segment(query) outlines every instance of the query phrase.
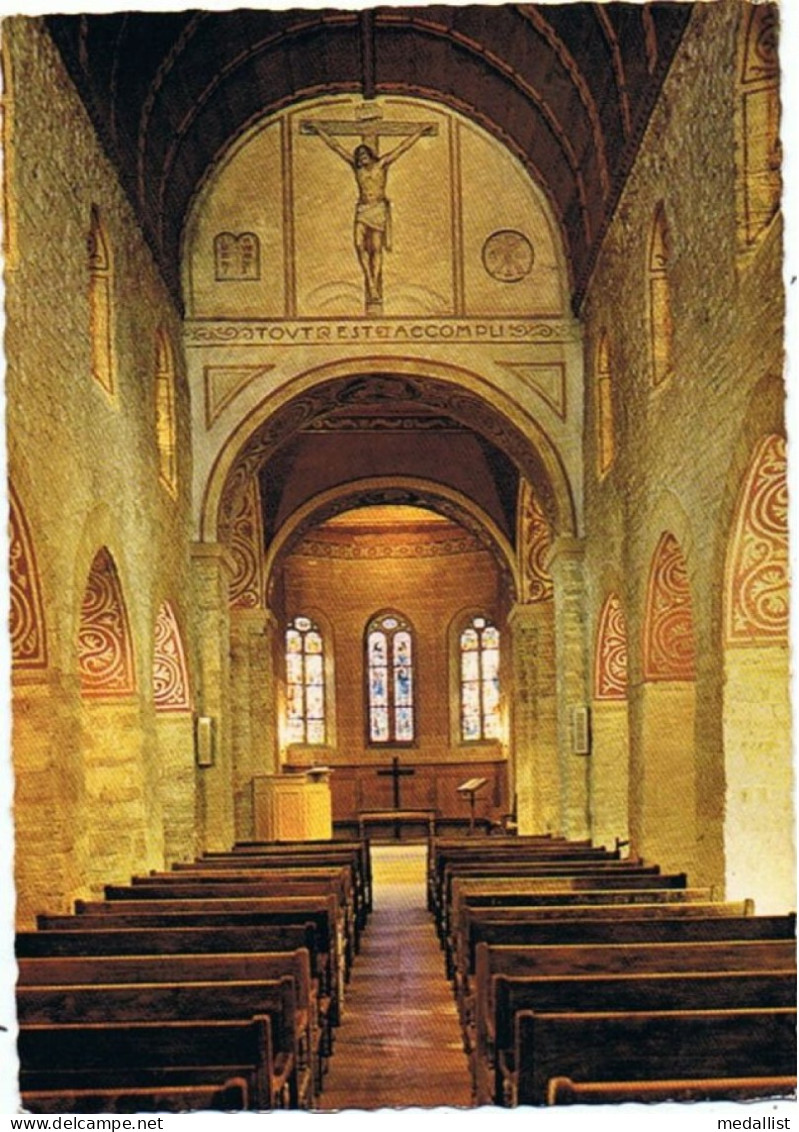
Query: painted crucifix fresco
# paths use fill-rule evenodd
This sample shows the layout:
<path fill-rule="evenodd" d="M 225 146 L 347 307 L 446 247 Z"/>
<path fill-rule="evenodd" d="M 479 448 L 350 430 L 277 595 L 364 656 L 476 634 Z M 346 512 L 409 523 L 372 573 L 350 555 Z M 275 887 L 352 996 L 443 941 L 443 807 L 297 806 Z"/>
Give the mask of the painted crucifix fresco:
<path fill-rule="evenodd" d="M 364 275 L 366 314 L 382 315 L 383 293 L 383 252 L 391 250 L 392 216 L 391 203 L 386 194 L 389 167 L 422 137 L 437 135 L 437 125 L 430 123 L 383 121 L 378 107 L 365 107 L 356 112 L 356 121 L 304 120 L 300 128 L 302 133 L 317 136 L 352 168 L 358 189 L 354 221 L 354 243 L 357 256 Z M 379 154 L 380 137 L 401 137 L 401 141 L 384 155 Z M 343 136 L 360 137 L 360 143 L 351 152 L 337 139 Z"/>

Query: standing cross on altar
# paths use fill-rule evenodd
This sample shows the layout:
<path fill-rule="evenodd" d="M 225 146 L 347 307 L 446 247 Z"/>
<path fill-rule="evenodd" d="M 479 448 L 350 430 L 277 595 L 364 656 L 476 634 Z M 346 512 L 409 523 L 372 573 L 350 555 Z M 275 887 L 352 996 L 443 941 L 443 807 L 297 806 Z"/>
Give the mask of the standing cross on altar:
<path fill-rule="evenodd" d="M 393 809 L 398 810 L 401 808 L 400 803 L 400 777 L 411 776 L 415 774 L 415 769 L 406 767 L 401 768 L 399 764 L 399 758 L 394 755 L 391 769 L 381 769 L 376 772 L 378 776 L 385 776 L 393 778 Z"/>

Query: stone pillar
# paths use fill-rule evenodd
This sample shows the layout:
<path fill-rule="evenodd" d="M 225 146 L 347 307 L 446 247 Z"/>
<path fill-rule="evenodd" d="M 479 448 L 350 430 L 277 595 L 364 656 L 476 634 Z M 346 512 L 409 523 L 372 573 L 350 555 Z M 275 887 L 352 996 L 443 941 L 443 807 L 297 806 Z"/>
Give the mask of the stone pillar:
<path fill-rule="evenodd" d="M 71 910 L 74 897 L 91 895 L 84 874 L 88 850 L 84 749 L 86 737 L 82 727 L 80 692 L 77 676 L 66 677 L 58 671 L 50 670 L 37 677 L 14 677 L 10 736 L 13 755 L 14 831 L 16 852 L 14 859 L 16 928 L 33 929 L 37 912 L 65 913 Z"/>
<path fill-rule="evenodd" d="M 276 773 L 278 766 L 275 703 L 276 695 L 273 642 L 277 627 L 272 613 L 262 609 L 232 609 L 231 614 L 231 680 L 232 746 L 235 795 L 236 839 L 250 839 L 253 835 L 251 781 L 254 775 Z"/>
<path fill-rule="evenodd" d="M 555 601 L 555 622 L 557 694 L 558 740 L 560 756 L 561 804 L 561 824 L 563 834 L 570 838 L 585 838 L 590 836 L 588 805 L 588 756 L 572 754 L 571 720 L 573 707 L 589 703 L 585 627 L 585 588 L 583 571 L 584 543 L 581 539 L 560 537 L 553 542 L 547 565 L 553 581 Z"/>
<path fill-rule="evenodd" d="M 515 605 L 507 619 L 511 634 L 511 686 L 514 692 L 511 708 L 511 759 L 517 799 L 519 832 L 523 834 L 560 831 L 560 802 L 557 730 L 553 602 L 548 600 L 536 603 Z"/>
<path fill-rule="evenodd" d="M 220 544 L 198 543 L 192 546 L 195 622 L 193 637 L 197 654 L 197 687 L 196 708 L 198 715 L 210 717 L 214 721 L 215 737 L 213 766 L 198 768 L 198 824 L 201 834 L 201 849 L 222 850 L 230 848 L 235 838 L 234 823 L 234 787 L 230 693 L 230 642 L 229 581 L 233 574 L 233 561 L 227 549 Z"/>

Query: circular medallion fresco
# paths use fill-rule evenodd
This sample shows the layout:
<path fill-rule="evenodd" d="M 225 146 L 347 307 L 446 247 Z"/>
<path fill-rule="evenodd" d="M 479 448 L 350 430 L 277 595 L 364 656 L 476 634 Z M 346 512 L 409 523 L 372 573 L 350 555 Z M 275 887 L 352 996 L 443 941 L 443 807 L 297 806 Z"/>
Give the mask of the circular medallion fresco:
<path fill-rule="evenodd" d="M 520 231 L 510 229 L 496 230 L 486 239 L 482 251 L 482 258 L 485 269 L 491 277 L 501 282 L 511 283 L 520 281 L 530 273 L 534 258 L 533 246 L 527 237 Z"/>

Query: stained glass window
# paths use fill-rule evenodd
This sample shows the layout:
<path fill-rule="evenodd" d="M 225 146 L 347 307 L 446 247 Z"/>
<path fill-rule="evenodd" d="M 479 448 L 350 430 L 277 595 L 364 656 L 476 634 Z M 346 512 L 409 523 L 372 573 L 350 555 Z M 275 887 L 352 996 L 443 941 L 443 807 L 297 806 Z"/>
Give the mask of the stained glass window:
<path fill-rule="evenodd" d="M 473 618 L 461 633 L 459 642 L 461 713 L 461 737 L 464 742 L 496 739 L 500 738 L 499 630 L 485 618 L 479 616 Z"/>
<path fill-rule="evenodd" d="M 397 614 L 383 614 L 373 619 L 367 628 L 366 645 L 367 684 L 369 741 L 376 744 L 389 743 L 411 743 L 415 738 L 413 660 L 413 642 L 410 626 Z"/>
<path fill-rule="evenodd" d="M 287 734 L 288 742 L 299 744 L 322 744 L 326 740 L 325 717 L 324 650 L 322 636 L 316 625 L 307 617 L 297 616 L 290 624 L 286 631 Z"/>

